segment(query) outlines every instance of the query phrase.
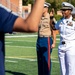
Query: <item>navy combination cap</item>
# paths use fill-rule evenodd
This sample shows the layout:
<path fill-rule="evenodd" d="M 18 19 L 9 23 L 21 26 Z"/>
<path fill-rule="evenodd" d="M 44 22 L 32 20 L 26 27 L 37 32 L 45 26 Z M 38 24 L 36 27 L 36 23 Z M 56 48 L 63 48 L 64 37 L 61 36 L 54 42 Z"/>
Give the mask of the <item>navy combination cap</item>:
<path fill-rule="evenodd" d="M 61 10 L 65 10 L 63 9 L 68 10 L 73 10 L 74 6 L 71 4 L 67 2 L 62 2 L 62 6 Z"/>
<path fill-rule="evenodd" d="M 45 2 L 44 5 L 44 7 L 50 7 L 52 5 L 49 3 Z"/>
<path fill-rule="evenodd" d="M 71 14 L 75 14 L 75 7 L 74 7 L 72 12 L 71 13 Z"/>

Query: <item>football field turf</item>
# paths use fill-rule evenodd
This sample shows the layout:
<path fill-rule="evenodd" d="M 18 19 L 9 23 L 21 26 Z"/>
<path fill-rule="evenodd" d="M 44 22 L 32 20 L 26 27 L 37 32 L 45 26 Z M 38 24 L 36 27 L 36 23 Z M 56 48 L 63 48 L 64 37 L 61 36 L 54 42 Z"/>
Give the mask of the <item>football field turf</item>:
<path fill-rule="evenodd" d="M 6 75 L 38 75 L 37 64 L 36 48 L 36 44 L 37 36 L 33 34 L 12 34 L 10 35 L 6 35 L 5 40 L 6 55 L 5 58 L 5 71 Z M 57 47 L 59 42 L 59 38 L 57 35 L 57 41 L 56 46 L 53 50 L 51 57 L 52 61 L 52 71 L 51 75 L 60 75 L 60 70 L 58 58 L 58 54 Z"/>

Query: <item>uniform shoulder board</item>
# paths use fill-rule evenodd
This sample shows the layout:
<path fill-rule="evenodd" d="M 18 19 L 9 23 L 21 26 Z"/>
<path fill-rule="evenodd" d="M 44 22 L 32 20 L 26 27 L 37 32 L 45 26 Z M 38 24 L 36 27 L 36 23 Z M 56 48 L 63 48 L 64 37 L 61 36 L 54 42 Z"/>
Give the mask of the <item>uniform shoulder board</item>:
<path fill-rule="evenodd" d="M 73 21 L 75 21 L 75 18 L 72 18 Z"/>

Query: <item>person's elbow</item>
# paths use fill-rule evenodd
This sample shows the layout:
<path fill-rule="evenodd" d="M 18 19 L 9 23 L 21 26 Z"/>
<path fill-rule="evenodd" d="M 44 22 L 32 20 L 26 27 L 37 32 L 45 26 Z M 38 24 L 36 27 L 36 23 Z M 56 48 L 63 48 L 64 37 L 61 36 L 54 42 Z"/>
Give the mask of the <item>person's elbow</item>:
<path fill-rule="evenodd" d="M 27 31 L 32 32 L 37 32 L 38 30 L 38 23 L 34 22 L 33 24 L 33 22 L 29 23 L 31 22 L 26 22 L 27 29 L 26 27 Z"/>
<path fill-rule="evenodd" d="M 38 27 L 33 25 L 29 27 L 28 27 L 27 31 L 32 32 L 37 32 L 38 31 Z"/>

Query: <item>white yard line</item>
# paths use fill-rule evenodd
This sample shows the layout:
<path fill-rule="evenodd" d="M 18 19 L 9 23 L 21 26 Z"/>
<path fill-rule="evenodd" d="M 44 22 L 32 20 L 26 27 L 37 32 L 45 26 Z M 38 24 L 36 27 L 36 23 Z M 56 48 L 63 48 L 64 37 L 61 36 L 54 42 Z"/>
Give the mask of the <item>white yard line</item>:
<path fill-rule="evenodd" d="M 24 48 L 37 48 L 35 47 L 24 46 L 16 46 L 6 45 L 6 47 L 13 47 Z M 54 48 L 53 50 L 58 50 L 58 48 Z"/>
<path fill-rule="evenodd" d="M 5 42 L 5 44 L 9 44 L 14 42 Z"/>
<path fill-rule="evenodd" d="M 12 42 L 18 41 L 19 42 L 36 42 L 36 39 L 35 41 L 27 40 L 12 40 Z"/>
<path fill-rule="evenodd" d="M 51 62 L 55 63 L 59 63 L 59 61 L 54 61 L 54 60 Z"/>
<path fill-rule="evenodd" d="M 18 61 L 6 60 L 4 61 L 7 62 L 18 63 Z"/>
<path fill-rule="evenodd" d="M 39 35 L 17 35 L 11 36 L 13 35 L 9 36 L 4 36 L 7 38 L 12 38 L 23 37 L 37 37 Z M 56 40 L 60 40 L 58 37 Z M 58 36 L 59 36 L 59 35 L 58 34 Z"/>
<path fill-rule="evenodd" d="M 36 37 L 38 35 L 17 35 L 15 36 L 4 36 L 7 38 L 11 38 L 16 37 L 14 38 L 21 37 Z"/>
<path fill-rule="evenodd" d="M 24 46 L 16 46 L 6 45 L 6 47 L 13 47 L 24 48 L 37 48 L 35 47 Z"/>
<path fill-rule="evenodd" d="M 20 60 L 24 60 L 33 61 L 37 61 L 37 59 L 26 58 L 14 57 L 5 57 L 7 58 Z M 10 62 L 17 63 L 19 61 L 16 61 L 6 60 L 6 62 Z M 52 60 L 53 63 L 59 63 L 59 61 L 56 61 Z"/>

